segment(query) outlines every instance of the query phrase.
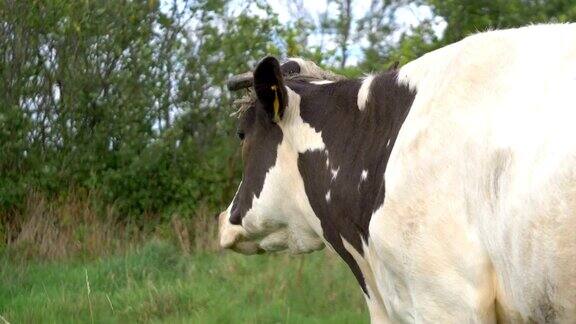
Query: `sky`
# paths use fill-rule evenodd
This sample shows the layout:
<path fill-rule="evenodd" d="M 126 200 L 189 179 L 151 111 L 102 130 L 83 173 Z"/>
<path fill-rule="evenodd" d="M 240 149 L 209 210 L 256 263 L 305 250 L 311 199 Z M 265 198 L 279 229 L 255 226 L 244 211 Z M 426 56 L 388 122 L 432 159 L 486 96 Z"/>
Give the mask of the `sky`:
<path fill-rule="evenodd" d="M 419 22 L 425 19 L 430 19 L 434 16 L 429 6 L 419 6 L 413 4 L 398 9 L 396 13 L 396 20 L 400 27 L 391 38 L 397 41 L 404 32 L 408 32 L 413 27 L 418 26 Z M 329 13 L 337 14 L 337 6 L 332 2 L 328 7 L 328 1 L 324 0 L 310 0 L 302 2 L 304 9 L 309 12 L 314 19 L 318 19 L 318 17 L 328 9 Z M 285 23 L 290 22 L 293 18 L 287 8 L 293 2 L 290 0 L 267 0 L 268 3 L 278 15 L 280 22 Z M 356 42 L 351 42 L 349 50 L 349 58 L 346 65 L 355 66 L 362 57 L 362 47 L 368 42 L 362 39 Z M 357 18 L 365 16 L 370 7 L 371 0 L 353 0 L 352 13 L 353 17 Z M 446 22 L 438 16 L 434 21 L 433 27 L 437 36 L 440 38 L 446 26 Z M 317 35 L 311 35 L 309 40 L 311 46 L 316 46 L 320 44 L 321 38 Z M 324 44 L 327 49 L 335 48 L 336 44 L 328 39 L 324 38 Z M 352 30 L 356 27 L 352 25 Z"/>
<path fill-rule="evenodd" d="M 407 6 L 399 8 L 396 12 L 396 22 L 400 28 L 392 35 L 392 40 L 399 40 L 402 33 L 409 33 L 411 28 L 417 26 L 420 21 L 433 18 L 433 13 L 429 6 L 411 4 Z M 317 25 L 320 14 L 324 13 L 328 8 L 328 13 L 337 16 L 337 7 L 335 3 L 327 0 L 302 0 L 301 2 L 306 12 L 308 12 Z M 267 0 L 267 2 L 272 8 L 278 16 L 279 21 L 284 24 L 288 23 L 294 20 L 290 7 L 294 8 L 295 1 L 289 0 Z M 362 59 L 363 53 L 362 49 L 367 43 L 367 39 L 359 39 L 361 40 L 351 42 L 349 46 L 349 57 L 347 61 L 347 66 L 354 66 Z M 370 6 L 371 0 L 354 0 L 352 9 L 353 23 L 357 18 L 365 16 Z M 323 48 L 329 50 L 334 49 L 337 45 L 332 39 L 316 34 L 309 37 L 308 41 L 310 46 L 319 46 L 322 42 Z M 437 36 L 440 38 L 447 24 L 441 17 L 435 17 L 433 21 L 433 28 Z M 168 12 L 173 0 L 161 0 L 161 6 Z M 241 8 L 244 3 L 242 0 L 232 0 L 232 6 L 236 5 Z M 264 19 L 266 14 L 263 10 L 260 13 Z M 352 28 L 353 30 L 357 27 L 353 24 Z M 254 13 L 259 14 L 257 8 Z M 178 0 L 182 5 L 184 1 Z"/>

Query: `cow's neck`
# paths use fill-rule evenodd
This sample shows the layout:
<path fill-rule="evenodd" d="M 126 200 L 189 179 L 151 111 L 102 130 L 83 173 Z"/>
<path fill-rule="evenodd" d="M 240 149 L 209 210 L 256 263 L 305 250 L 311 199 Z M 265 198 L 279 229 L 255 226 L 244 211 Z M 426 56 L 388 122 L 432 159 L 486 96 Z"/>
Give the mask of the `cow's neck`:
<path fill-rule="evenodd" d="M 325 144 L 325 150 L 313 150 L 298 154 L 298 167 L 304 180 L 305 189 L 312 207 L 321 222 L 324 237 L 349 265 L 365 290 L 364 281 L 356 263 L 344 245 L 350 244 L 358 253 L 362 254 L 369 235 L 368 228 L 372 213 L 383 204 L 385 193 L 384 172 L 397 135 L 415 96 L 408 88 L 397 84 L 395 72 L 388 72 L 377 76 L 371 80 L 370 94 L 361 111 L 358 106 L 358 94 L 362 81 L 356 80 L 341 81 L 324 87 L 334 87 L 331 92 L 317 88 L 302 90 L 300 107 L 302 119 L 322 134 L 322 139 Z"/>

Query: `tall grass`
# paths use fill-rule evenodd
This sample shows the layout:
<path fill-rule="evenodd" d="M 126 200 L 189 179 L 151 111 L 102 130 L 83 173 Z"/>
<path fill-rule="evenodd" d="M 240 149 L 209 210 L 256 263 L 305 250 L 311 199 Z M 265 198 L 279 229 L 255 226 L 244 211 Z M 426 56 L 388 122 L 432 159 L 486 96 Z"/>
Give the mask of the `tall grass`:
<path fill-rule="evenodd" d="M 7 252 L 22 259 L 60 260 L 80 255 L 87 256 L 97 256 L 128 248 L 143 233 L 134 226 L 117 222 L 113 208 L 107 208 L 100 211 L 92 205 L 90 196 L 72 194 L 59 201 L 50 201 L 43 195 L 32 192 L 27 198 L 25 208 L 17 214 L 2 218 L 5 235 L 5 248 Z"/>
<path fill-rule="evenodd" d="M 286 255 L 276 255 L 247 257 L 230 253 L 199 253 L 185 255 L 173 244 L 154 240 L 125 254 L 83 262 L 71 260 L 64 262 L 41 262 L 15 263 L 6 258 L 0 259 L 0 314 L 10 323 L 59 323 L 63 322 L 100 323 L 151 322 L 182 323 L 355 323 L 366 322 L 367 318 L 359 289 L 353 278 L 340 260 L 323 252 L 313 255 L 293 257 Z"/>
<path fill-rule="evenodd" d="M 172 215 L 167 222 L 161 215 L 146 215 L 140 223 L 133 223 L 122 221 L 117 212 L 112 206 L 95 206 L 90 194 L 71 194 L 59 201 L 49 200 L 43 195 L 34 192 L 29 195 L 24 209 L 16 215 L 4 216 L 0 215 L 0 249 L 21 259 L 63 260 L 75 257 L 94 257 L 109 255 L 128 250 L 149 240 L 155 238 L 173 242 L 185 253 L 196 251 L 215 251 L 217 247 L 214 239 L 217 235 L 217 223 L 213 216 L 214 212 L 204 205 L 200 206 L 193 215 Z"/>

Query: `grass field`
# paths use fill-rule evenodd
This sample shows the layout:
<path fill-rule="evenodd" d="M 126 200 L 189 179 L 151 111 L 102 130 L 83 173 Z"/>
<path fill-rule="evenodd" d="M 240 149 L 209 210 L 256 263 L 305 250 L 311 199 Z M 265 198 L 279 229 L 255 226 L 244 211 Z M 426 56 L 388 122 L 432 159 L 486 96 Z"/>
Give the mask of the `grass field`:
<path fill-rule="evenodd" d="M 125 253 L 88 261 L 76 259 L 56 262 L 30 261 L 22 262 L 13 257 L 0 257 L 0 316 L 0 323 L 116 323 L 139 322 L 194 323 L 368 323 L 368 316 L 360 290 L 353 277 L 343 263 L 326 251 L 304 256 L 272 255 L 246 257 L 230 253 L 201 253 L 189 255 L 182 254 L 173 244 L 153 240 L 140 248 L 135 248 Z"/>

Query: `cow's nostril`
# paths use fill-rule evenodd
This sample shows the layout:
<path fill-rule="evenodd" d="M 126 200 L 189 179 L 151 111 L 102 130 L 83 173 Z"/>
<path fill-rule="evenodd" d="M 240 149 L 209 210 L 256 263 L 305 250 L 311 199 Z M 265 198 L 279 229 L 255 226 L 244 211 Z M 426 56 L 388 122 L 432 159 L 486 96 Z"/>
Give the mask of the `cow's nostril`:
<path fill-rule="evenodd" d="M 235 208 L 231 211 L 230 222 L 231 224 L 236 225 L 241 225 L 241 217 L 240 213 L 239 208 Z"/>

